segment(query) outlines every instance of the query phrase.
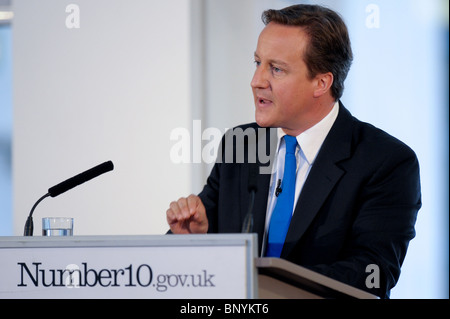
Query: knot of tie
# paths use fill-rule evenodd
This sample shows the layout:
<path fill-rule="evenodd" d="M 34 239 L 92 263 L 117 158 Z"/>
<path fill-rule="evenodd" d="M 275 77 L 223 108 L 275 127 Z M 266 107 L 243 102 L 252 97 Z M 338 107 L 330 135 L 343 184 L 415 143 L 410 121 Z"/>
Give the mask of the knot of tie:
<path fill-rule="evenodd" d="M 286 153 L 291 154 L 295 154 L 296 147 L 297 145 L 297 141 L 296 137 L 288 135 L 285 135 L 284 137 L 286 145 Z"/>

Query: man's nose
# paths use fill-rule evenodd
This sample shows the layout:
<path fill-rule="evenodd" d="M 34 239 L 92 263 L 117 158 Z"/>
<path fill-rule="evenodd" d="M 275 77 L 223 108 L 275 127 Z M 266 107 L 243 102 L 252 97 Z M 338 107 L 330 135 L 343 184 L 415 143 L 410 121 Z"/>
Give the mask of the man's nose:
<path fill-rule="evenodd" d="M 256 68 L 254 75 L 251 82 L 251 86 L 253 89 L 260 88 L 265 88 L 269 87 L 269 82 L 267 77 L 267 73 L 264 70 L 262 66 L 260 66 Z"/>

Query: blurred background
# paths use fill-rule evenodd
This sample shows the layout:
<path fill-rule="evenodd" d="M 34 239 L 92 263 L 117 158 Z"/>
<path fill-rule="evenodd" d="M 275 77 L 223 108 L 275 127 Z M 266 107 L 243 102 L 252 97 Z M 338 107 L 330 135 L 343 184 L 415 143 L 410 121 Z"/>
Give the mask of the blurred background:
<path fill-rule="evenodd" d="M 166 232 L 165 212 L 170 202 L 182 196 L 200 191 L 211 167 L 200 160 L 202 147 L 213 139 L 200 133 L 209 127 L 221 130 L 254 120 L 250 81 L 254 72 L 253 56 L 258 36 L 263 27 L 260 17 L 263 9 L 280 8 L 296 3 L 322 4 L 340 12 L 349 27 L 354 53 L 354 62 L 348 77 L 342 103 L 359 119 L 373 124 L 402 140 L 416 152 L 420 162 L 423 203 L 416 225 L 416 238 L 411 241 L 398 285 L 392 290 L 391 298 L 448 298 L 448 217 L 449 137 L 448 62 L 448 0 L 335 0 L 325 1 L 245 0 L 0 0 L 0 236 L 21 236 L 26 218 L 35 201 L 53 185 L 107 160 L 114 161 L 115 170 L 60 196 L 44 200 L 35 211 L 35 234 L 39 236 L 42 216 L 69 216 L 75 218 L 74 234 L 78 235 L 161 234 Z M 169 154 L 178 140 L 171 139 L 171 133 L 180 128 L 190 133 L 188 140 L 189 162 L 175 164 Z"/>

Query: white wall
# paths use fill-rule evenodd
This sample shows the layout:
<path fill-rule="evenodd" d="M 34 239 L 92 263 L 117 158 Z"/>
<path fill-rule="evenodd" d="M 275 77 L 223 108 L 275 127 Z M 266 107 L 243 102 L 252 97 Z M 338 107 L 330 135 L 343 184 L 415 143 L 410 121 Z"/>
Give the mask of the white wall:
<path fill-rule="evenodd" d="M 168 155 L 173 142 L 169 139 L 171 130 L 176 127 L 188 127 L 191 118 L 189 77 L 190 41 L 189 29 L 190 21 L 189 2 L 184 0 L 135 0 L 131 1 L 117 0 L 36 0 L 30 1 L 18 0 L 13 2 L 14 18 L 13 24 L 14 116 L 13 149 L 14 235 L 21 235 L 26 217 L 35 201 L 53 185 L 107 160 L 112 160 L 115 165 L 114 170 L 55 198 L 48 198 L 39 205 L 34 213 L 35 234 L 40 234 L 41 218 L 45 216 L 70 216 L 75 218 L 75 235 L 125 234 L 158 234 L 167 231 L 165 212 L 171 200 L 190 192 L 190 167 L 172 164 Z M 80 10 L 80 29 L 66 28 L 66 5 L 76 3 Z"/>
<path fill-rule="evenodd" d="M 11 187 L 12 179 L 11 169 L 12 165 L 11 157 L 12 133 L 12 67 L 11 28 L 9 24 L 0 22 L 0 221 L 0 235 L 12 235 L 12 185 Z M 0 10 L 5 10 L 0 5 Z"/>

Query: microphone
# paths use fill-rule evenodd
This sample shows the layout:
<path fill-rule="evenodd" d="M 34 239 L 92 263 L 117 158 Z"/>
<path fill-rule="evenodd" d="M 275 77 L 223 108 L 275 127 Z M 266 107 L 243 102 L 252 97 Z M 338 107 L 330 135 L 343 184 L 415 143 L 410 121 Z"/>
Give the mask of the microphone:
<path fill-rule="evenodd" d="M 45 198 L 50 196 L 55 197 L 77 186 L 94 178 L 98 176 L 114 169 L 113 161 L 107 161 L 75 176 L 64 181 L 48 189 L 48 193 L 43 196 L 36 202 L 32 208 L 25 224 L 24 231 L 24 236 L 33 236 L 33 222 L 32 215 L 37 205 Z"/>
<path fill-rule="evenodd" d="M 275 196 L 278 197 L 282 192 L 281 184 L 282 182 L 280 178 L 278 181 L 278 182 L 275 193 Z"/>
<path fill-rule="evenodd" d="M 255 194 L 257 190 L 258 165 L 254 164 L 256 165 L 250 165 L 249 169 L 248 182 L 248 190 L 250 194 L 250 198 L 248 210 L 242 226 L 242 233 L 251 233 L 253 230 L 253 209 L 255 197 Z"/>
<path fill-rule="evenodd" d="M 48 189 L 48 192 L 51 197 L 55 197 L 75 187 L 96 177 L 100 175 L 109 171 L 113 170 L 114 166 L 111 161 L 107 161 L 75 176 L 64 181 Z"/>

